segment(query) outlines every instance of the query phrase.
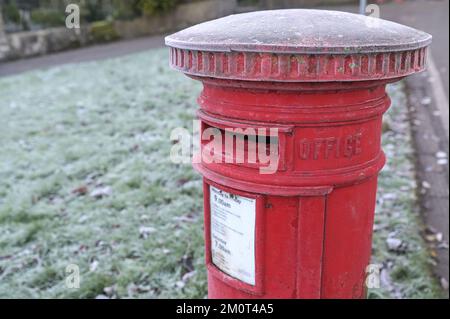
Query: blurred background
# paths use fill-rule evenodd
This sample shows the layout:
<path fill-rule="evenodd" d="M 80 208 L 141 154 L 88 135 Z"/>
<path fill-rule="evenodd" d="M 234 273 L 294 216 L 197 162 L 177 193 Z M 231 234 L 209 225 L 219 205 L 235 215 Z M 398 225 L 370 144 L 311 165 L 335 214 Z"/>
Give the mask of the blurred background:
<path fill-rule="evenodd" d="M 0 0 L 0 298 L 202 298 L 207 295 L 204 264 L 201 178 L 187 165 L 170 163 L 170 133 L 176 126 L 191 129 L 201 85 L 168 68 L 168 52 L 164 45 L 164 36 L 194 24 L 228 15 L 258 10 L 286 8 L 306 8 L 327 9 L 375 15 L 423 30 L 433 35 L 428 71 L 387 87 L 393 103 L 383 122 L 383 146 L 389 160 L 380 176 L 374 231 L 373 262 L 381 265 L 381 287 L 369 290 L 369 298 L 448 298 L 448 226 L 449 222 L 448 177 L 448 123 L 449 3 L 445 0 L 354 1 L 348 0 L 76 0 Z M 72 12 L 65 9 L 71 4 L 79 5 L 79 28 L 68 28 L 65 21 Z M 74 266 L 79 271 L 80 287 L 69 287 L 66 280 Z"/>

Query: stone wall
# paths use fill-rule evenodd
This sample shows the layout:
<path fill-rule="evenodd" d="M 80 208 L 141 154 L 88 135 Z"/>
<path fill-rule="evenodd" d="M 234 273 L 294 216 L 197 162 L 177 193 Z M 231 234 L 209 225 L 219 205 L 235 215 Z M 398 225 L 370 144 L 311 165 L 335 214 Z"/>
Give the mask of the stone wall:
<path fill-rule="evenodd" d="M 0 61 L 8 56 L 9 52 L 9 46 L 4 30 L 4 26 L 3 21 L 1 7 L 0 10 Z"/>
<path fill-rule="evenodd" d="M 14 33 L 6 35 L 9 45 L 9 52 L 3 59 L 17 59 L 50 53 L 51 52 L 56 52 L 85 45 L 90 43 L 88 30 L 90 28 L 81 28 L 77 30 L 64 28 L 53 28 L 36 31 Z"/>

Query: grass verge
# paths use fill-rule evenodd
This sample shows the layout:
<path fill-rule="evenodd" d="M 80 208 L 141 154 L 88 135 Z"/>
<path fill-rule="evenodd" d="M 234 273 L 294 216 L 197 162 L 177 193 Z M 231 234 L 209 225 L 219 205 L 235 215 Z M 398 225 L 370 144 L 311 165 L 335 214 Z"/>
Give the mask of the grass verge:
<path fill-rule="evenodd" d="M 196 107 L 195 100 L 201 85 L 167 68 L 167 51 L 162 49 L 105 61 L 63 66 L 0 79 L 0 140 L 2 149 L 0 158 L 0 298 L 93 298 L 98 296 L 114 298 L 203 298 L 206 294 L 202 223 L 201 178 L 187 165 L 176 165 L 169 162 L 169 134 L 174 127 L 190 128 Z M 410 138 L 407 124 L 405 100 L 400 84 L 390 88 L 394 104 L 386 120 L 392 124 L 383 137 L 389 161 L 380 178 L 380 195 L 378 200 L 374 241 L 374 262 L 384 264 L 383 289 L 371 290 L 370 297 L 437 297 L 438 291 L 429 271 L 429 258 L 419 233 L 420 225 L 415 204 L 415 189 Z M 80 289 L 68 289 L 65 284 L 66 266 L 76 263 L 81 275 Z M 407 243 L 406 250 L 400 252 L 387 250 L 386 239 L 393 236 Z M 400 130 L 393 130 L 394 125 L 401 126 Z"/>

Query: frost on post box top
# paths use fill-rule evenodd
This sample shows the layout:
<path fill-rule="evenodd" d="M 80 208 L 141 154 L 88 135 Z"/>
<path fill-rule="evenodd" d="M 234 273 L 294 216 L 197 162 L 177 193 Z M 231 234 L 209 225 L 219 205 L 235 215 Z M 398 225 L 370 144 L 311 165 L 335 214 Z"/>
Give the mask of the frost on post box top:
<path fill-rule="evenodd" d="M 171 49 L 171 63 L 172 67 L 193 75 L 241 79 L 261 79 L 289 80 L 290 76 L 299 81 L 311 79 L 319 80 L 327 80 L 327 75 L 337 75 L 337 80 L 361 80 L 399 77 L 420 71 L 424 68 L 426 48 L 431 43 L 431 36 L 424 32 L 399 24 L 381 19 L 343 12 L 322 10 L 289 9 L 287 10 L 271 10 L 232 15 L 193 26 L 166 37 L 165 42 Z M 251 53 L 257 53 L 262 59 L 270 53 L 278 61 L 272 62 L 274 70 L 268 70 L 269 66 L 264 67 L 264 63 L 255 58 Z M 235 55 L 240 53 L 242 61 L 232 61 Z M 332 64 L 319 60 L 324 59 L 333 59 Z M 293 59 L 281 60 L 291 55 L 296 59 L 298 64 Z M 302 60 L 302 54 L 307 60 L 312 56 L 316 61 Z M 209 59 L 203 57 L 200 53 L 208 53 Z M 298 63 L 307 66 L 304 71 Z M 252 69 L 257 63 L 256 71 Z M 258 75 L 251 74 L 260 71 Z"/>
<path fill-rule="evenodd" d="M 275 10 L 260 11 L 233 15 L 199 24 L 166 37 L 166 45 L 175 47 L 194 50 L 217 51 L 244 51 L 286 53 L 357 53 L 388 52 L 409 49 L 414 49 L 425 46 L 431 41 L 431 36 L 426 33 L 393 22 L 361 15 L 336 11 L 295 9 Z"/>

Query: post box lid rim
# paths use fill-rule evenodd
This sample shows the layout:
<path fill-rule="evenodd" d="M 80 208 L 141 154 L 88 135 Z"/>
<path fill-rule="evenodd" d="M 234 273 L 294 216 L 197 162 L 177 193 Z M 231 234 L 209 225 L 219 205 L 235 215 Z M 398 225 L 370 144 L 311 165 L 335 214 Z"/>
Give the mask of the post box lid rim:
<path fill-rule="evenodd" d="M 231 15 L 226 17 L 202 23 L 170 35 L 165 38 L 166 45 L 177 48 L 191 50 L 218 52 L 244 52 L 314 54 L 352 54 L 394 52 L 399 51 L 415 50 L 429 45 L 432 37 L 427 33 L 390 21 L 345 12 L 309 9 L 284 9 L 282 10 L 269 10 Z M 294 18 L 296 23 L 291 23 Z"/>

